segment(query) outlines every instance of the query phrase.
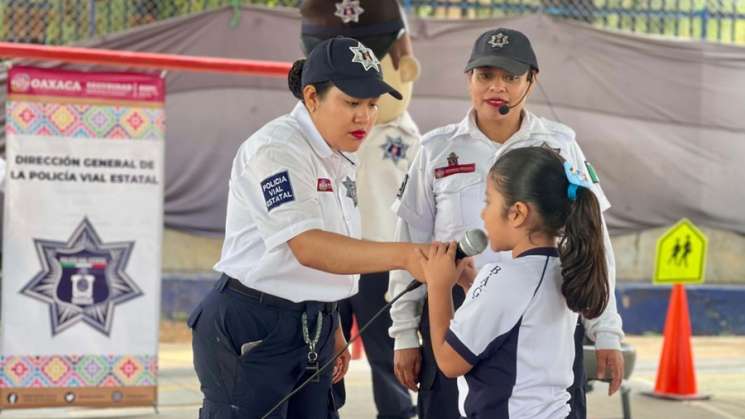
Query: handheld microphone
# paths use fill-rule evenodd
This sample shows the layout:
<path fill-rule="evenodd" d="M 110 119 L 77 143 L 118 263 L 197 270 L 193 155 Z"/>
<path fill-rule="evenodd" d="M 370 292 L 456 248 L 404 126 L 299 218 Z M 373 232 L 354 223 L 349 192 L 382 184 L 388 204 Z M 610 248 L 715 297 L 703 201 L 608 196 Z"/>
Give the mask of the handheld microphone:
<path fill-rule="evenodd" d="M 480 254 L 486 249 L 488 242 L 486 234 L 481 229 L 473 229 L 466 232 L 463 237 L 458 243 L 456 250 L 455 260 L 457 261 L 466 257 L 474 256 Z"/>
<path fill-rule="evenodd" d="M 476 256 L 484 251 L 489 243 L 486 235 L 481 229 L 471 229 L 473 230 L 468 230 L 457 244 L 455 258 L 456 263 L 460 260 L 466 257 Z M 415 280 L 408 285 L 403 293 L 413 290 L 421 286 L 422 283 Z"/>

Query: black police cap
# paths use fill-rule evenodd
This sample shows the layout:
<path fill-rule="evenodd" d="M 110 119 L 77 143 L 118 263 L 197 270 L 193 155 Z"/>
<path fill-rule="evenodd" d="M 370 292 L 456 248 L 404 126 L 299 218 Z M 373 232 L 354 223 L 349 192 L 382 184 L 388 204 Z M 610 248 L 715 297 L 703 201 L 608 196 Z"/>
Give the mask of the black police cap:
<path fill-rule="evenodd" d="M 376 56 L 381 59 L 385 54 L 404 28 L 404 23 L 401 13 L 401 8 L 397 0 L 304 0 L 300 8 L 302 19 L 301 36 L 306 53 L 313 49 L 320 41 L 337 36 L 351 37 L 362 41 L 375 52 Z"/>
<path fill-rule="evenodd" d="M 529 40 L 523 33 L 512 29 L 500 28 L 483 33 L 476 41 L 466 67 L 465 72 L 478 67 L 495 67 L 503 69 L 512 74 L 521 75 L 525 73 L 530 69 L 539 70 L 536 56 Z"/>
<path fill-rule="evenodd" d="M 345 37 L 337 37 L 323 41 L 314 48 L 308 56 L 302 70 L 301 83 L 303 87 L 310 84 L 330 81 L 347 95 L 357 98 L 368 98 L 377 97 L 387 93 L 399 100 L 403 99 L 401 93 L 383 81 L 380 64 L 373 51 L 357 40 Z"/>

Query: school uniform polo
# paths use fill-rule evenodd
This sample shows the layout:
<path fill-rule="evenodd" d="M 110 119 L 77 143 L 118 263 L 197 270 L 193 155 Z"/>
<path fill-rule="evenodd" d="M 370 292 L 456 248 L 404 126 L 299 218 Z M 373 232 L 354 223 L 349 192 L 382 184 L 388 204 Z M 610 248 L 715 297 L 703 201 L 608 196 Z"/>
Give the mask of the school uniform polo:
<path fill-rule="evenodd" d="M 573 335 L 578 315 L 569 309 L 561 292 L 561 268 L 557 248 L 537 248 L 526 252 L 514 259 L 484 266 L 467 294 L 463 304 L 456 312 L 446 335 L 447 343 L 473 367 L 468 373 L 458 378 L 459 408 L 461 415 L 468 418 L 513 419 L 519 418 L 542 419 L 564 419 L 570 413 L 568 388 L 573 382 L 574 341 Z"/>

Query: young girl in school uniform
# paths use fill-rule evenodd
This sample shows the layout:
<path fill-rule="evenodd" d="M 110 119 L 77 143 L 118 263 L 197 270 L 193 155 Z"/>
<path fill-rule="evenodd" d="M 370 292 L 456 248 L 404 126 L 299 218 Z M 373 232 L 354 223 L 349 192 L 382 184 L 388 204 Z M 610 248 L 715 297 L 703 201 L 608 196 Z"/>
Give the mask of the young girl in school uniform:
<path fill-rule="evenodd" d="M 433 350 L 438 367 L 447 377 L 458 377 L 459 407 L 461 416 L 471 418 L 565 418 L 570 412 L 568 387 L 573 383 L 574 337 L 578 313 L 590 318 L 600 316 L 607 303 L 609 293 L 599 203 L 591 189 L 591 181 L 552 150 L 540 146 L 512 150 L 499 158 L 489 172 L 485 208 L 480 212 L 493 251 L 511 251 L 512 259 L 496 264 L 487 264 L 477 274 L 465 262 L 453 263 L 457 243 L 439 244 L 420 254 L 428 290 L 430 325 Z M 453 316 L 451 291 L 458 278 L 475 276 L 464 302 Z"/>

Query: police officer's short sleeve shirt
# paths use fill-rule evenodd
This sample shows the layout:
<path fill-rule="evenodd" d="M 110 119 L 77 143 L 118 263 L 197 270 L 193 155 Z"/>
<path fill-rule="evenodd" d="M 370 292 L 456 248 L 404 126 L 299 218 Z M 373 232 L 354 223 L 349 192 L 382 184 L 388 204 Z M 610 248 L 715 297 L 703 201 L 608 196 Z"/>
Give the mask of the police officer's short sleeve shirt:
<path fill-rule="evenodd" d="M 302 266 L 294 256 L 287 242 L 305 231 L 319 229 L 355 238 L 360 236 L 354 157 L 332 150 L 315 127 L 304 105 L 299 103 L 291 113 L 271 121 L 249 138 L 240 148 L 234 160 L 230 179 L 225 238 L 220 261 L 216 264 L 215 269 L 239 280 L 251 288 L 294 301 L 336 301 L 353 295 L 357 290 L 357 275 L 340 275 L 328 273 Z"/>

